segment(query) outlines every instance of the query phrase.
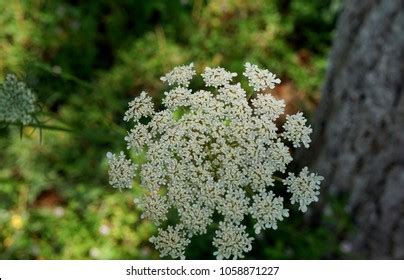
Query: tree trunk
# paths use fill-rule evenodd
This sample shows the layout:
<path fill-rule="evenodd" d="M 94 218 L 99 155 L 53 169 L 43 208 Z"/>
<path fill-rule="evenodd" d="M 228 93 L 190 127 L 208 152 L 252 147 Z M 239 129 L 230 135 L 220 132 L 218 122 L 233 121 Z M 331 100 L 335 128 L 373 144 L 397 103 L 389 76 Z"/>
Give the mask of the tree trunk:
<path fill-rule="evenodd" d="M 404 74 L 404 0 L 346 0 L 345 8 L 340 16 L 326 80 L 322 93 L 322 99 L 314 123 L 313 147 L 303 159 L 325 178 L 323 194 L 349 193 L 349 203 L 347 208 L 352 216 L 356 229 L 355 236 L 350 237 L 353 247 L 353 251 L 363 258 L 404 258 L 404 94 L 403 90 Z"/>

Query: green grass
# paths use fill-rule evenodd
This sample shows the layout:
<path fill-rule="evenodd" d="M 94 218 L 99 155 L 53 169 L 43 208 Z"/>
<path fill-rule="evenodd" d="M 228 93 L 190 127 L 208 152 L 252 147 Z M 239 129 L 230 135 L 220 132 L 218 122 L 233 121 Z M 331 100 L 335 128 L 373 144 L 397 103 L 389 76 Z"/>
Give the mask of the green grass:
<path fill-rule="evenodd" d="M 284 85 L 275 93 L 282 97 L 291 97 L 288 106 L 311 112 L 317 103 L 340 1 L 280 1 L 200 1 L 119 1 L 105 0 L 99 1 L 31 0 L 27 1 L 0 1 L 0 30 L 0 77 L 9 72 L 15 72 L 36 92 L 43 107 L 41 119 L 49 119 L 46 125 L 72 128 L 72 132 L 44 129 L 41 143 L 38 129 L 23 128 L 21 138 L 19 128 L 10 126 L 0 130 L 0 259 L 119 259 L 158 258 L 158 254 L 147 240 L 155 231 L 154 225 L 140 219 L 140 213 L 132 201 L 138 193 L 138 188 L 123 192 L 116 191 L 108 186 L 106 152 L 124 150 L 125 125 L 122 118 L 128 102 L 142 90 L 149 90 L 157 104 L 161 104 L 161 98 L 164 87 L 158 78 L 176 65 L 193 61 L 199 71 L 207 65 L 220 65 L 239 73 L 247 60 L 270 69 L 282 79 Z M 303 215 L 296 213 L 293 218 L 280 224 L 279 230 L 266 232 L 255 241 L 254 249 L 246 258 L 327 258 L 340 256 L 338 233 L 349 229 L 350 223 L 342 210 L 343 200 L 329 198 L 333 216 L 323 215 L 317 225 L 307 223 Z M 211 249 L 207 244 L 211 243 L 209 235 L 195 238 L 188 252 L 190 258 L 211 258 Z"/>

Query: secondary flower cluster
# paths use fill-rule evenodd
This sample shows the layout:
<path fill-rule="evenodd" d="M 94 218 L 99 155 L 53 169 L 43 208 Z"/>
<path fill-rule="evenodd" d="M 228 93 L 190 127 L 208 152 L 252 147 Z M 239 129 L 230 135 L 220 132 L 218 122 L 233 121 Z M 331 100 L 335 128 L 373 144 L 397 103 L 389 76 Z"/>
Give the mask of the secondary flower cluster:
<path fill-rule="evenodd" d="M 6 76 L 4 83 L 0 85 L 0 122 L 11 123 L 22 123 L 24 126 L 33 122 L 33 115 L 36 111 L 36 95 L 27 87 L 25 83 L 18 81 L 17 77 L 11 73 Z"/>
<path fill-rule="evenodd" d="M 114 188 L 131 188 L 134 176 L 138 177 L 144 189 L 144 195 L 138 202 L 143 211 L 142 218 L 148 219 L 160 227 L 157 235 L 149 238 L 163 257 L 184 258 L 186 248 L 192 236 L 204 234 L 213 223 L 218 224 L 213 241 L 218 259 L 243 258 L 245 253 L 251 250 L 253 238 L 248 233 L 243 221 L 248 214 L 255 222 L 254 229 L 256 234 L 266 229 L 277 229 L 277 223 L 290 215 L 284 204 L 284 198 L 274 193 L 275 180 L 282 182 L 291 194 L 290 203 L 299 205 L 299 210 L 305 212 L 308 205 L 317 199 L 320 181 L 324 178 L 313 173 L 309 174 L 305 167 L 297 177 L 292 173 L 281 179 L 292 159 L 289 147 L 284 143 L 290 143 L 295 147 L 308 147 L 312 130 L 301 113 L 288 116 L 280 131 L 275 123 L 284 112 L 285 103 L 270 94 L 263 94 L 263 90 L 274 88 L 280 81 L 273 73 L 247 62 L 244 74 L 257 93 L 254 99 L 248 100 L 246 92 L 239 83 L 231 83 L 236 74 L 220 67 L 212 68 L 207 67 L 201 76 L 208 89 L 193 91 L 187 87 L 196 72 L 193 64 L 177 67 L 160 79 L 175 87 L 167 91 L 163 100 L 164 110 L 157 112 L 153 109 L 152 99 L 144 92 L 130 103 L 124 120 L 135 124 L 125 138 L 128 149 L 145 155 L 145 160 L 135 165 L 121 153 L 117 156 L 108 152 L 110 181 Z M 176 225 L 168 225 L 168 213 L 173 211 L 179 215 Z"/>

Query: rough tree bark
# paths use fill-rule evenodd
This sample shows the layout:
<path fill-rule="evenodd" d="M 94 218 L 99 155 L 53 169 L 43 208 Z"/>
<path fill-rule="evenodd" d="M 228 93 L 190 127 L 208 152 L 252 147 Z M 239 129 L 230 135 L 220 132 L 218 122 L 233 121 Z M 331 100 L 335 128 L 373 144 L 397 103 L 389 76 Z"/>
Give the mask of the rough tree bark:
<path fill-rule="evenodd" d="M 325 177 L 323 192 L 334 194 L 342 192 L 349 193 L 350 198 L 348 207 L 358 232 L 350 238 L 355 253 L 366 258 L 404 258 L 404 94 L 403 90 L 404 74 L 404 0 L 346 0 L 344 9 L 340 17 L 330 59 L 330 64 L 322 94 L 322 99 L 314 122 L 313 149 L 304 157 L 313 168 Z"/>

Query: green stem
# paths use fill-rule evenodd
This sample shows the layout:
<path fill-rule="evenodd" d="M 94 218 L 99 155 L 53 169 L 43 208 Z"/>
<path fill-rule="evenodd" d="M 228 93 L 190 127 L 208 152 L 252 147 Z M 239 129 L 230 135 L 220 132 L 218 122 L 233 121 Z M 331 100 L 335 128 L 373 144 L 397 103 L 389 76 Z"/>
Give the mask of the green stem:
<path fill-rule="evenodd" d="M 92 84 L 89 83 L 76 77 L 75 76 L 65 72 L 64 73 L 62 69 L 60 73 L 55 72 L 49 65 L 35 61 L 33 64 L 34 66 L 39 68 L 54 75 L 57 75 L 64 79 L 68 81 L 72 81 L 78 84 L 87 89 L 92 90 L 94 89 Z"/>
<path fill-rule="evenodd" d="M 273 179 L 277 181 L 282 182 L 285 180 L 277 176 L 272 176 Z"/>
<path fill-rule="evenodd" d="M 39 114 L 43 115 L 52 119 L 63 124 L 64 125 L 69 126 L 69 124 L 62 119 L 56 114 L 48 111 L 41 111 L 43 112 L 39 112 Z"/>
<path fill-rule="evenodd" d="M 59 131 L 70 132 L 74 132 L 74 130 L 73 129 L 65 128 L 57 126 L 48 125 L 40 124 L 29 124 L 24 126 L 28 127 L 44 129 Z M 19 123 L 9 123 L 8 125 L 20 126 L 23 127 L 23 125 Z"/>

